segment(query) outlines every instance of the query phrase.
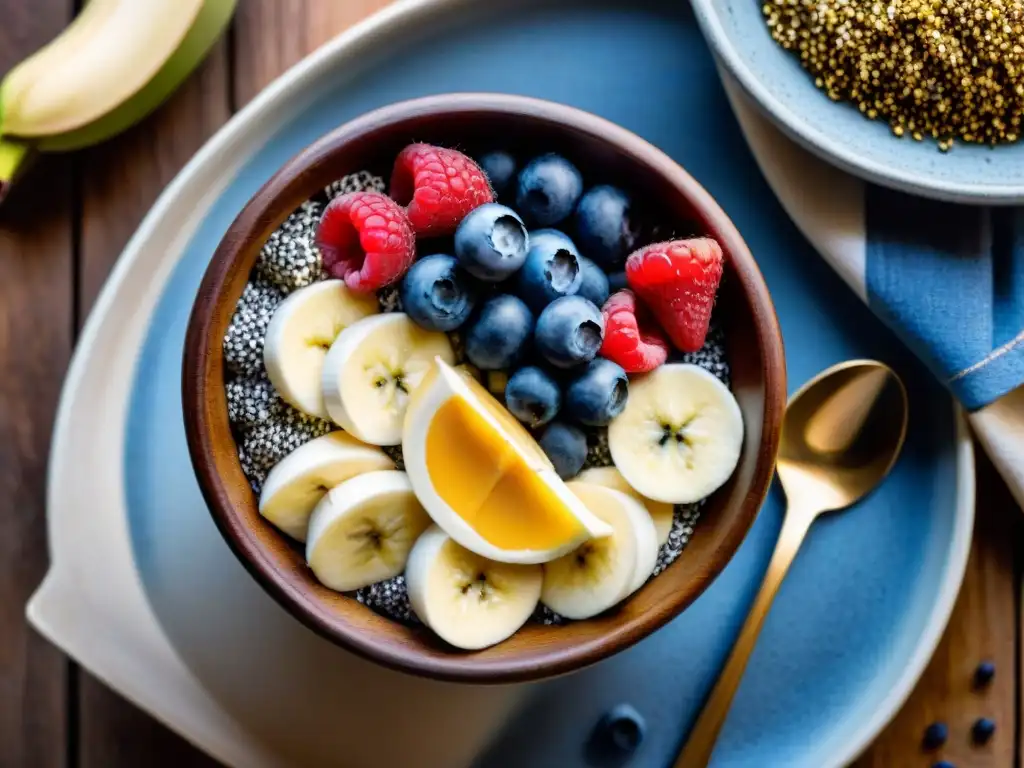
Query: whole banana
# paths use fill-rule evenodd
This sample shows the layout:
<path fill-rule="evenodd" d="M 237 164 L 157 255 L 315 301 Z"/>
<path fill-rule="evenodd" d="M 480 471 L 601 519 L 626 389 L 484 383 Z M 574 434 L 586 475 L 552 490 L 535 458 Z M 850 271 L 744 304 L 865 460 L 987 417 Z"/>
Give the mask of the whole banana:
<path fill-rule="evenodd" d="M 0 200 L 35 152 L 68 151 L 101 142 L 138 122 L 163 102 L 204 58 L 228 24 L 238 0 L 92 0 L 60 36 L 10 71 L 0 84 Z"/>

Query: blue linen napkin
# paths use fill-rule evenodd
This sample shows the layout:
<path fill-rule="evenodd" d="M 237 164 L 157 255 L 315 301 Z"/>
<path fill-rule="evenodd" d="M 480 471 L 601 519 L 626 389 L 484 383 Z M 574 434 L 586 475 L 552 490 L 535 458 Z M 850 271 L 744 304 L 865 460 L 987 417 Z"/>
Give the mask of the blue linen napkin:
<path fill-rule="evenodd" d="M 987 208 L 935 202 L 868 184 L 864 185 L 866 246 L 864 280 L 869 304 L 934 371 L 968 410 L 979 410 L 1024 383 L 1024 208 Z"/>

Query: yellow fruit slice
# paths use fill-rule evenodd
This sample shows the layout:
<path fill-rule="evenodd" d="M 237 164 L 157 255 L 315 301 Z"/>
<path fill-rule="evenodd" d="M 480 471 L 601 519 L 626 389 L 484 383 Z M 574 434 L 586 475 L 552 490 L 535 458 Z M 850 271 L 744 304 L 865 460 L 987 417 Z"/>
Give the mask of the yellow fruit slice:
<path fill-rule="evenodd" d="M 642 503 L 652 518 L 658 537 L 659 546 L 665 543 L 668 539 L 674 519 L 674 505 L 646 498 L 631 487 L 621 473 L 614 466 L 587 468 L 577 476 L 576 481 L 601 486 L 620 491 L 632 496 Z"/>
<path fill-rule="evenodd" d="M 453 369 L 438 357 L 411 398 L 403 427 L 402 445 L 406 469 L 418 498 L 434 521 L 457 543 L 477 554 L 496 561 L 514 563 L 538 563 L 551 561 L 588 539 L 610 533 L 610 527 L 592 514 L 558 477 L 552 465 L 530 434 L 472 377 Z"/>

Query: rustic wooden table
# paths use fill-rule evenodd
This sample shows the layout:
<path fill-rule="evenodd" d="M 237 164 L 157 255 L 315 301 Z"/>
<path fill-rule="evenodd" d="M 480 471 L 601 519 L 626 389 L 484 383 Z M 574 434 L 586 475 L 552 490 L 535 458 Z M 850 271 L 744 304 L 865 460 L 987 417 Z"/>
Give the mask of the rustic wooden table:
<path fill-rule="evenodd" d="M 78 332 L 110 268 L 148 208 L 185 162 L 238 109 L 288 66 L 389 0 L 241 0 L 232 31 L 184 88 L 151 118 L 118 139 L 87 152 L 45 160 L 0 212 L 0 486 L 0 768 L 211 766 L 213 762 L 95 679 L 26 627 L 23 606 L 47 569 L 44 492 L 50 432 L 61 383 Z M 923 768 L 943 756 L 962 768 L 1007 768 L 1021 763 L 1020 572 L 1024 551 L 1022 517 L 987 460 L 978 460 L 978 524 L 968 574 L 946 636 L 922 680 L 900 714 L 856 765 L 883 768 Z M 74 0 L 0 0 L 0 73 L 55 36 L 74 14 Z M 924 727 L 937 718 L 949 722 L 952 737 L 942 753 L 928 754 L 919 748 Z M 999 724 L 994 739 L 984 748 L 970 747 L 969 725 L 983 714 Z M 992 686 L 980 693 L 970 690 L 971 672 L 979 659 L 995 660 L 998 672 Z"/>

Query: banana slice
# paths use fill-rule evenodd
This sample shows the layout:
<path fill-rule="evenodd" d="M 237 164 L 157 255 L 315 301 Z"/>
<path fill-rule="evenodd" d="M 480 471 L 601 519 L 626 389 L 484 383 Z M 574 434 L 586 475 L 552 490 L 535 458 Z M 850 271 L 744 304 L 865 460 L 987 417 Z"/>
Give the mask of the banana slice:
<path fill-rule="evenodd" d="M 654 570 L 658 552 L 657 534 L 650 516 L 645 509 L 635 498 L 617 490 L 575 481 L 567 484 L 593 514 L 611 526 L 614 532 L 609 536 L 591 539 L 572 552 L 544 565 L 544 581 L 540 600 L 555 612 L 571 619 L 585 619 L 596 615 L 612 607 L 641 587 Z"/>
<path fill-rule="evenodd" d="M 659 546 L 667 541 L 671 530 L 674 518 L 674 505 L 645 498 L 629 485 L 627 481 L 617 469 L 610 467 L 592 467 L 582 472 L 574 479 L 578 482 L 593 484 L 617 490 L 633 497 L 644 505 L 651 517 L 655 527 Z"/>
<path fill-rule="evenodd" d="M 306 541 L 310 515 L 328 490 L 357 475 L 376 470 L 394 469 L 394 463 L 379 449 L 369 446 L 342 432 L 338 431 L 311 440 L 286 456 L 270 471 L 263 485 L 259 503 L 259 512 L 276 527 L 297 541 Z"/>
<path fill-rule="evenodd" d="M 403 571 L 415 541 L 430 524 L 430 519 L 417 500 L 405 472 L 387 470 L 366 473 L 348 480 L 332 489 L 317 506 L 310 519 L 306 555 L 307 562 L 319 581 L 329 588 L 341 592 L 351 591 L 398 575 Z"/>
<path fill-rule="evenodd" d="M 401 441 L 403 422 L 410 395 L 420 383 L 436 356 L 450 364 L 454 362 L 454 354 L 447 334 L 421 329 L 405 313 L 388 313 L 365 318 L 344 329 L 329 350 L 323 369 L 322 384 L 324 401 L 330 418 L 349 432 L 368 443 L 384 446 L 398 445 Z"/>
<path fill-rule="evenodd" d="M 500 563 L 489 560 L 460 546 L 437 526 L 432 526 L 420 537 L 409 556 L 405 574 L 411 605 L 417 616 L 442 639 L 456 647 L 468 650 L 478 650 L 505 640 L 517 631 L 528 619 L 536 608 L 541 592 L 543 573 L 541 566 Z"/>
<path fill-rule="evenodd" d="M 264 346 L 264 363 L 271 383 L 284 400 L 305 413 L 324 419 L 329 418 L 322 395 L 322 371 L 327 351 L 342 330 L 358 320 L 378 312 L 379 308 L 376 297 L 355 294 L 340 280 L 325 280 L 302 288 L 289 295 L 276 309 L 268 326 Z"/>
<path fill-rule="evenodd" d="M 698 366 L 687 364 L 668 364 L 630 382 L 630 395 L 625 410 L 609 425 L 608 440 L 613 462 L 633 489 L 645 497 L 667 503 L 691 503 L 707 497 L 725 483 L 735 469 L 741 453 L 744 429 L 740 408 L 730 390 L 711 374 Z"/>

